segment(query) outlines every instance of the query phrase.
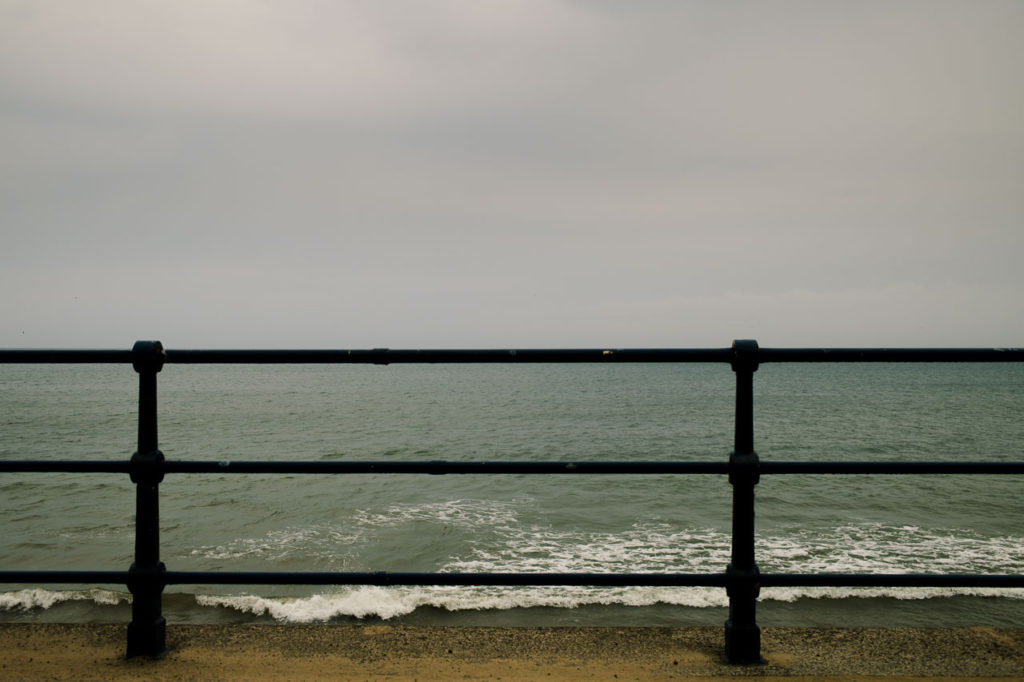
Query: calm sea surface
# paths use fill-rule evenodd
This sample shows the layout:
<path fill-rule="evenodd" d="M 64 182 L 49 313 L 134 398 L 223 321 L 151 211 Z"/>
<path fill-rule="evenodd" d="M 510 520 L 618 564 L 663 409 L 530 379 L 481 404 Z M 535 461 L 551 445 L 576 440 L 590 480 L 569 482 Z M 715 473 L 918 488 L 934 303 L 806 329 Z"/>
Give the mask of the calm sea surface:
<path fill-rule="evenodd" d="M 159 375 L 160 447 L 169 459 L 230 460 L 725 460 L 732 446 L 734 377 L 727 365 L 587 365 L 203 366 L 170 364 Z M 725 476 L 275 476 L 178 474 L 161 483 L 162 558 L 170 570 L 706 572 L 723 570 L 729 558 L 730 489 Z M 1024 364 L 768 365 L 755 374 L 756 449 L 764 460 L 1024 460 Z M 1017 573 L 1024 571 L 1024 476 L 764 476 L 757 490 L 758 562 L 762 571 Z M 719 624 L 725 620 L 726 593 L 718 588 L 168 587 L 164 610 L 169 622 L 310 621 L 521 625 L 602 624 L 638 625 Z M 0 365 L 0 457 L 7 459 L 128 459 L 136 447 L 137 378 L 128 365 Z M 125 569 L 132 563 L 134 492 L 127 475 L 0 474 L 0 569 Z M 774 588 L 763 590 L 759 613 L 761 625 L 1024 625 L 1024 590 Z M 127 621 L 127 594 L 122 587 L 0 585 L 0 620 Z"/>

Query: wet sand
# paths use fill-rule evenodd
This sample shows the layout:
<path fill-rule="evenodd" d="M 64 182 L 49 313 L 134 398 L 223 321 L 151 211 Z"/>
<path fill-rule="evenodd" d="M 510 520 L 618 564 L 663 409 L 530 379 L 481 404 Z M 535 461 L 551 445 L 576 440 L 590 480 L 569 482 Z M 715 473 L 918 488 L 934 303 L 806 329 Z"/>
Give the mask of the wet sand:
<path fill-rule="evenodd" d="M 723 631 L 721 627 L 645 628 L 584 627 L 514 628 L 385 626 L 169 625 L 167 631 L 168 653 L 159 661 L 144 657 L 124 660 L 125 625 L 0 624 L 0 680 L 311 680 L 386 680 L 400 682 L 419 680 L 644 680 L 748 678 L 802 680 L 1024 679 L 1024 629 L 963 628 L 937 629 L 905 628 L 764 628 L 762 639 L 766 665 L 730 667 L 721 660 Z"/>

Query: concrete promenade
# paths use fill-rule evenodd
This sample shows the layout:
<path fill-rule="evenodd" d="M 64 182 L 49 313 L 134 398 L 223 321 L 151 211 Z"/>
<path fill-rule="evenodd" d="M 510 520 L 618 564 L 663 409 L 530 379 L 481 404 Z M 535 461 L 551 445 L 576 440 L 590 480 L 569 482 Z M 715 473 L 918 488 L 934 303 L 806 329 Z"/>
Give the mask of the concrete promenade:
<path fill-rule="evenodd" d="M 167 631 L 170 650 L 162 660 L 124 659 L 125 625 L 0 624 L 0 680 L 387 680 L 396 682 L 432 680 L 693 680 L 708 679 L 817 680 L 1024 679 L 1024 629 L 967 628 L 933 629 L 911 628 L 765 628 L 762 635 L 765 665 L 746 667 L 728 666 L 721 661 L 722 635 L 721 627 L 643 628 L 519 628 L 297 625 L 170 625 Z"/>

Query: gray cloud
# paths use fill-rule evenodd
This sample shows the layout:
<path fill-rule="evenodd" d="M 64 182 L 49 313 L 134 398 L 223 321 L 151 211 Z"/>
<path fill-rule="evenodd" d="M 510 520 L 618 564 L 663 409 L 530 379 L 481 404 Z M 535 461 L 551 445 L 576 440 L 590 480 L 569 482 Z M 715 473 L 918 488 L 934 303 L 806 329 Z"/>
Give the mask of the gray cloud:
<path fill-rule="evenodd" d="M 0 345 L 127 345 L 135 338 L 160 336 L 169 346 L 722 345 L 734 337 L 758 337 L 764 345 L 1020 345 L 1024 198 L 1024 92 L 1019 86 L 1024 10 L 1018 3 L 865 2 L 564 3 L 132 3 L 0 3 L 0 286 Z"/>

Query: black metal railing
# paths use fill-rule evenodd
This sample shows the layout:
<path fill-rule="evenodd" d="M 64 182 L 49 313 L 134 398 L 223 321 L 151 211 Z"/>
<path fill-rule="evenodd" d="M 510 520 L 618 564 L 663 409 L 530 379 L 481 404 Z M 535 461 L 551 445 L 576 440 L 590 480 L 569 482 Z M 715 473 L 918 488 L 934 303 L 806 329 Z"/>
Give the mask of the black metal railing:
<path fill-rule="evenodd" d="M 138 448 L 129 461 L 0 461 L 0 472 L 96 472 L 129 474 L 136 488 L 135 560 L 127 571 L 0 571 L 0 583 L 125 584 L 132 594 L 132 618 L 128 626 L 126 656 L 160 656 L 166 649 L 166 623 L 162 613 L 162 592 L 168 584 L 236 584 L 463 585 L 724 586 L 729 598 L 729 616 L 725 626 L 725 656 L 732 663 L 760 663 L 760 630 L 756 620 L 756 602 L 761 586 L 1024 587 L 1024 574 L 820 574 L 759 573 L 754 534 L 754 491 L 761 475 L 792 474 L 1024 474 L 1024 462 L 762 462 L 754 449 L 753 375 L 761 363 L 774 362 L 1024 362 L 1024 348 L 926 349 L 760 349 L 755 341 L 743 340 L 722 349 L 332 350 L 164 350 L 159 341 L 138 341 L 131 350 L 0 350 L 0 363 L 131 363 L 139 376 Z M 734 448 L 725 462 L 528 462 L 366 461 L 362 462 L 166 461 L 157 444 L 157 375 L 165 364 L 315 363 L 390 364 L 413 363 L 624 363 L 723 363 L 731 365 L 736 378 Z M 726 474 L 733 490 L 731 561 L 722 573 L 625 573 L 461 573 L 168 571 L 160 559 L 159 484 L 165 475 L 190 473 L 331 474 L 540 474 L 581 475 L 620 474 Z"/>

